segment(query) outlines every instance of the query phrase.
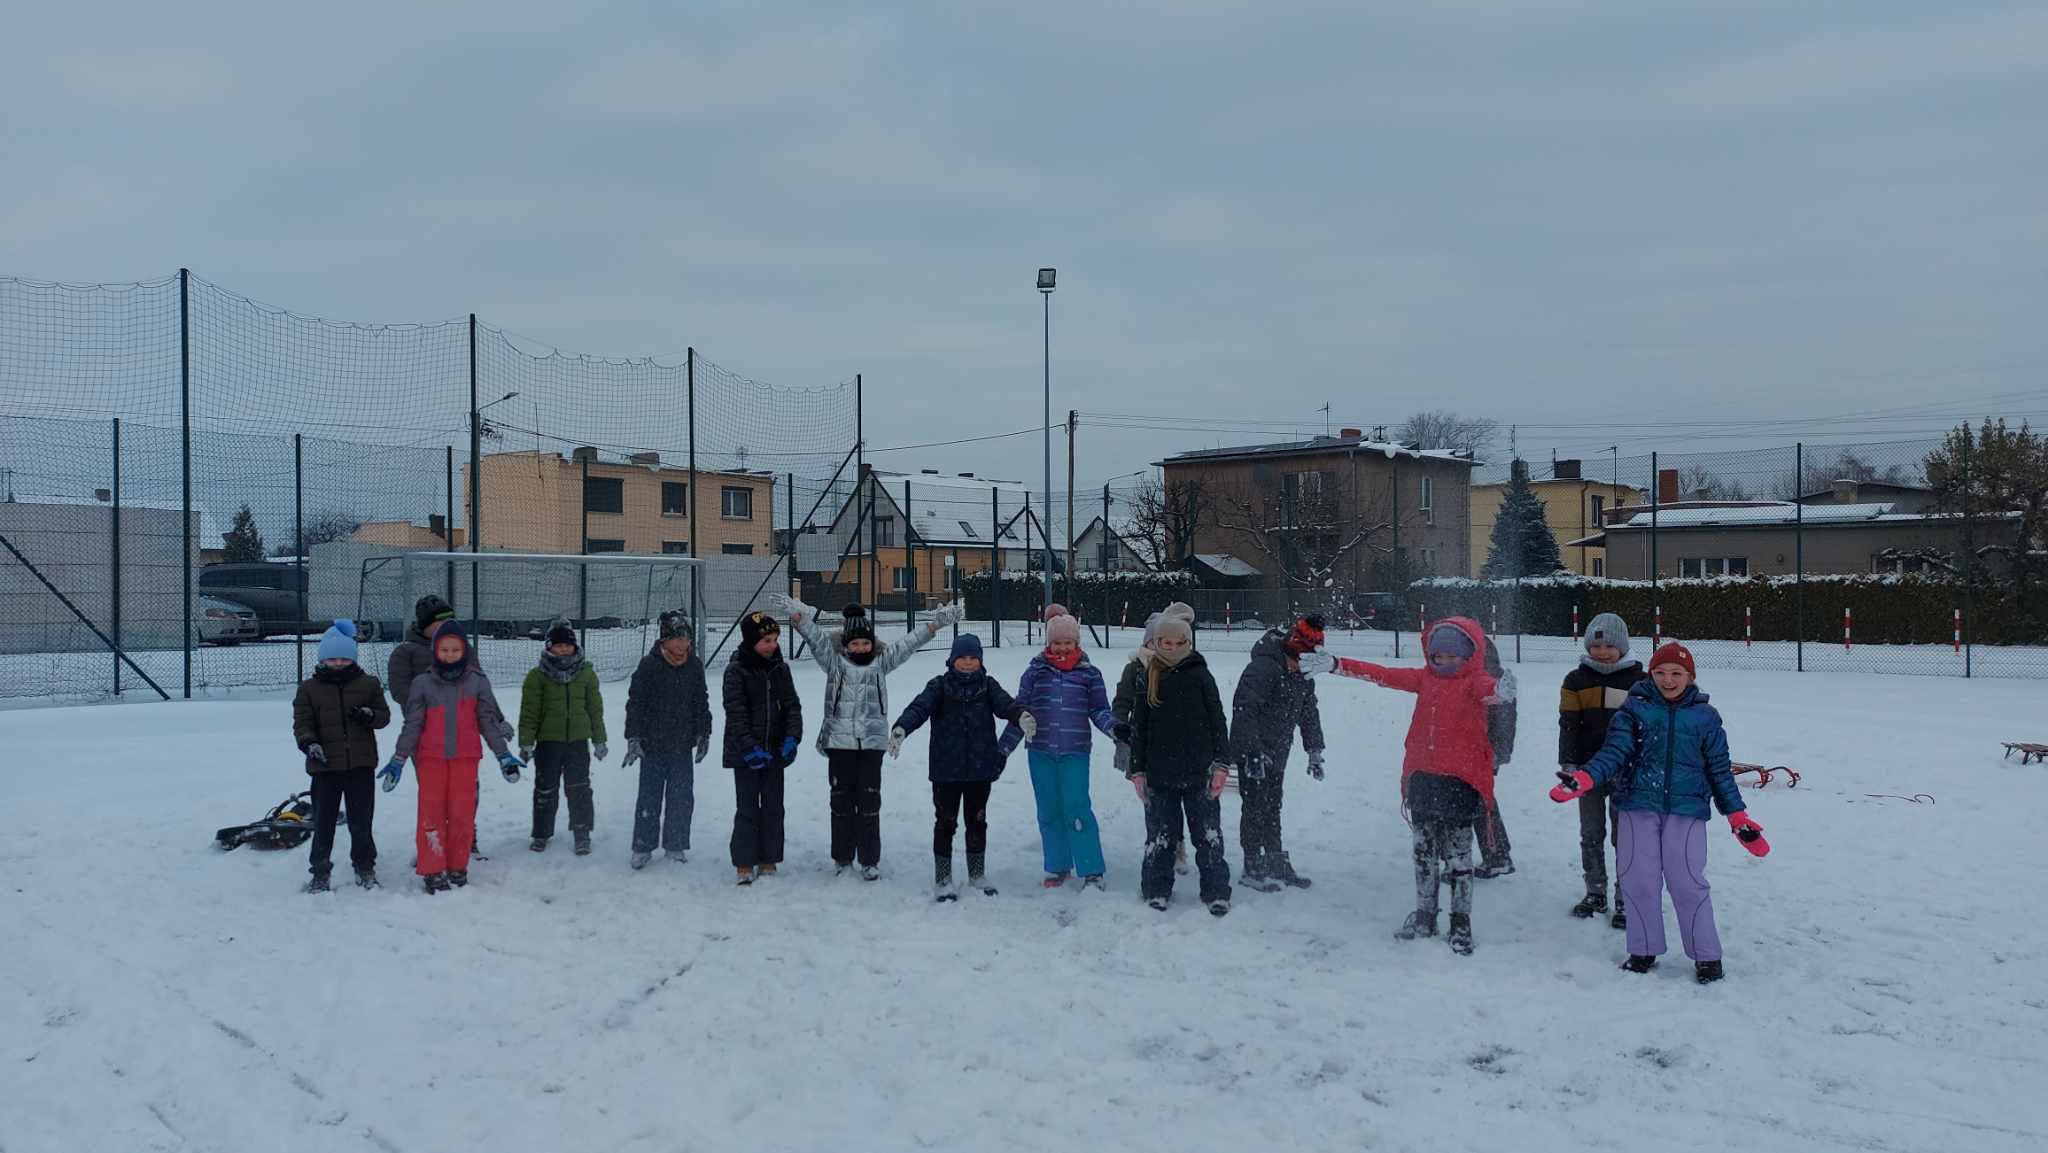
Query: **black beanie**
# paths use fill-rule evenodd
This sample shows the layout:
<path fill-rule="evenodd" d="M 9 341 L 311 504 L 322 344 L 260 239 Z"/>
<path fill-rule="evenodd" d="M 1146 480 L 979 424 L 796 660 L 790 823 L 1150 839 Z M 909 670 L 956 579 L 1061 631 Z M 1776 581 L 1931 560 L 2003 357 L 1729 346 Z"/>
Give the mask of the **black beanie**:
<path fill-rule="evenodd" d="M 856 603 L 846 605 L 842 611 L 843 621 L 840 637 L 841 646 L 856 639 L 865 639 L 872 642 L 876 639 L 876 633 L 872 622 L 861 605 Z"/>
<path fill-rule="evenodd" d="M 740 624 L 743 646 L 750 649 L 761 639 L 768 636 L 779 636 L 780 626 L 773 617 L 763 612 L 755 611 L 743 617 Z"/>
<path fill-rule="evenodd" d="M 672 637 L 681 636 L 694 640 L 694 632 L 689 619 L 682 610 L 673 609 L 662 613 L 659 619 L 659 637 L 664 640 Z"/>
<path fill-rule="evenodd" d="M 549 645 L 562 644 L 579 645 L 576 631 L 567 620 L 558 619 L 550 626 L 545 635 L 545 644 Z"/>
<path fill-rule="evenodd" d="M 455 617 L 454 610 L 440 595 L 428 594 L 417 600 L 415 607 L 415 624 L 423 634 L 432 634 L 435 622 Z"/>

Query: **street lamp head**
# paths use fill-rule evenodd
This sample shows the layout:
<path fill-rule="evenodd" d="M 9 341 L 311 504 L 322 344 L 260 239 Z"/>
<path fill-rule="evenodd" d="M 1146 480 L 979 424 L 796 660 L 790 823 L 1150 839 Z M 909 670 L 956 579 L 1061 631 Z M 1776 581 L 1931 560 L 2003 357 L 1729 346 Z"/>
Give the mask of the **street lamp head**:
<path fill-rule="evenodd" d="M 1056 268 L 1040 268 L 1037 274 L 1037 289 L 1044 293 L 1049 293 L 1056 288 Z"/>

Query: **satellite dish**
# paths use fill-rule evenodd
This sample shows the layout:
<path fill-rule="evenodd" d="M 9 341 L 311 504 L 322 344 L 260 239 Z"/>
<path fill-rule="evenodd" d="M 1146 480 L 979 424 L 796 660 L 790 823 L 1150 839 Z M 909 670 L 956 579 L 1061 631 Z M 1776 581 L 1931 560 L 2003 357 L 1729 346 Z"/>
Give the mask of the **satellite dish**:
<path fill-rule="evenodd" d="M 1386 446 L 1383 450 L 1387 458 L 1391 460 L 1397 458 L 1398 454 L 1398 448 L 1391 444 Z"/>

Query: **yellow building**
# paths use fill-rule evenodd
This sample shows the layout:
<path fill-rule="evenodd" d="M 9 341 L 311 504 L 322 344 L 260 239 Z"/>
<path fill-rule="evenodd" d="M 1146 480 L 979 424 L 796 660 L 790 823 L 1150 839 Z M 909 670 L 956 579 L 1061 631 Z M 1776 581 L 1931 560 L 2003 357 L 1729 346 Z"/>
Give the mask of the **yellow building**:
<path fill-rule="evenodd" d="M 662 464 L 654 454 L 642 454 L 624 462 L 597 459 L 594 450 L 580 449 L 576 453 L 591 455 L 586 485 L 583 460 L 546 452 L 503 452 L 482 457 L 481 546 L 487 550 L 575 554 L 582 550 L 586 519 L 590 553 L 686 554 L 694 537 L 697 555 L 772 555 L 775 478 L 772 473 L 698 470 L 696 500 L 692 502 L 690 470 Z M 462 464 L 463 508 L 468 508 L 469 466 Z"/>
<path fill-rule="evenodd" d="M 1582 477 L 1580 460 L 1558 460 L 1553 465 L 1550 479 L 1530 478 L 1531 488 L 1543 503 L 1547 525 L 1560 544 L 1560 559 L 1566 570 L 1582 575 L 1598 577 L 1607 575 L 1605 547 L 1593 546 L 1563 547 L 1564 543 L 1596 534 L 1608 510 L 1637 503 L 1642 493 L 1638 488 Z M 1504 482 L 1471 486 L 1470 576 L 1480 577 L 1489 554 L 1493 529 L 1509 486 Z"/>

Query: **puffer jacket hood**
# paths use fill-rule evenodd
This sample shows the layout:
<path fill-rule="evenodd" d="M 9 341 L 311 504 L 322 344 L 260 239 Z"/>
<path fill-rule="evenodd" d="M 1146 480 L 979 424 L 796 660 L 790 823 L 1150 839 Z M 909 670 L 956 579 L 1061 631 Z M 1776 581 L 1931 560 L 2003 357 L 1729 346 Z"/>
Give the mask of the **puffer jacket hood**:
<path fill-rule="evenodd" d="M 1461 630 L 1472 643 L 1474 655 L 1447 677 L 1425 668 L 1394 668 L 1339 657 L 1336 673 L 1369 681 L 1418 695 L 1406 737 L 1402 773 L 1402 793 L 1406 799 L 1409 778 L 1418 772 L 1453 777 L 1472 787 L 1485 801 L 1492 801 L 1496 763 L 1488 735 L 1488 698 L 1495 694 L 1497 683 L 1484 669 L 1485 634 L 1478 622 L 1466 617 L 1454 617 L 1430 624 L 1431 630 L 1446 624 Z"/>
<path fill-rule="evenodd" d="M 1734 778 L 1723 721 L 1706 694 L 1693 684 L 1675 701 L 1666 701 L 1652 680 L 1634 684 L 1622 709 L 1616 716 L 1603 746 L 1583 768 L 1596 784 L 1610 784 L 1616 807 L 1630 811 L 1648 811 L 1705 820 L 1716 807 L 1725 815 L 1745 810 L 1746 805 Z"/>

